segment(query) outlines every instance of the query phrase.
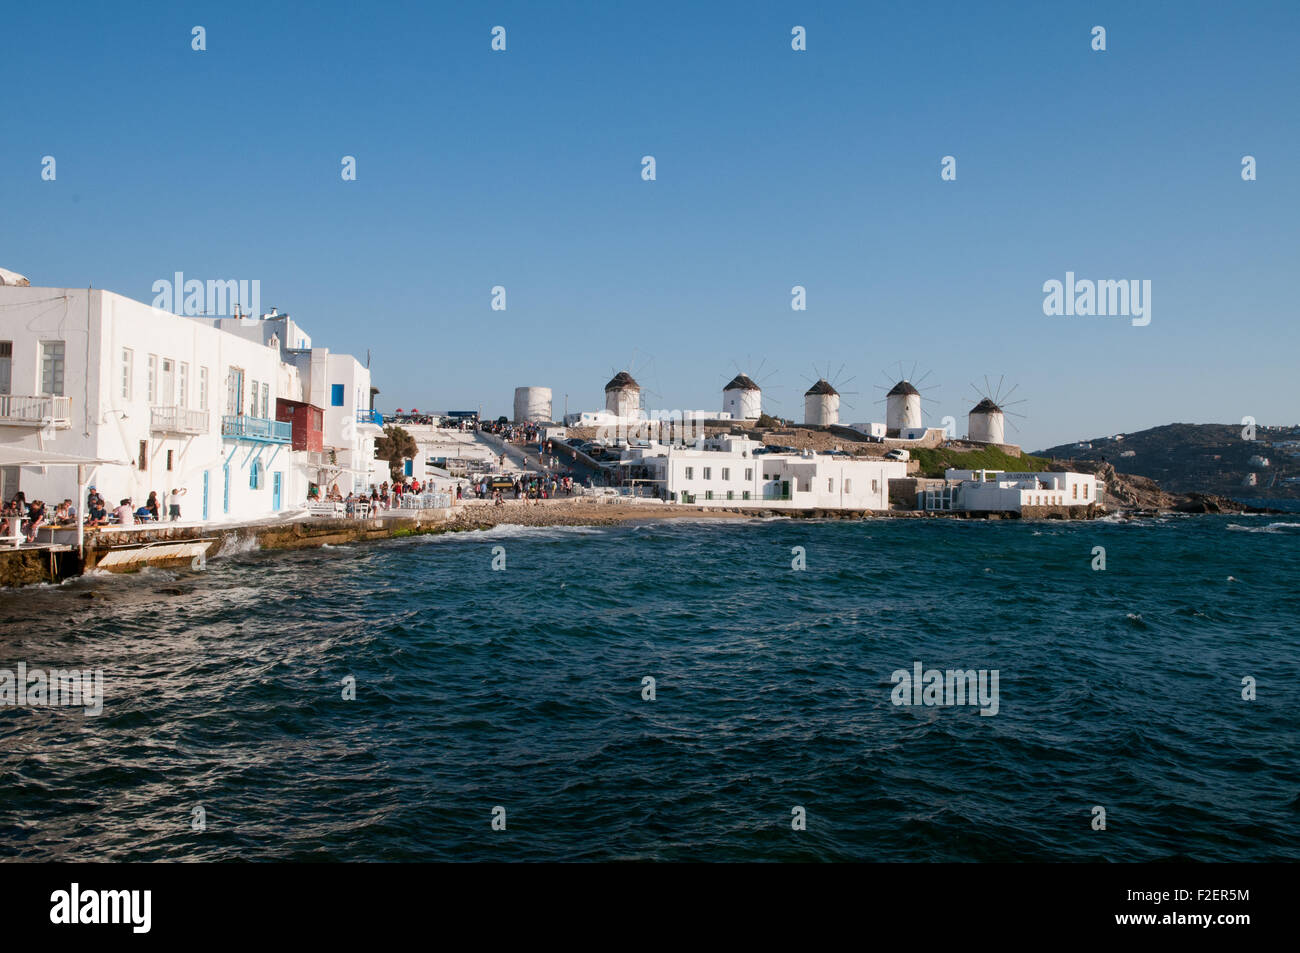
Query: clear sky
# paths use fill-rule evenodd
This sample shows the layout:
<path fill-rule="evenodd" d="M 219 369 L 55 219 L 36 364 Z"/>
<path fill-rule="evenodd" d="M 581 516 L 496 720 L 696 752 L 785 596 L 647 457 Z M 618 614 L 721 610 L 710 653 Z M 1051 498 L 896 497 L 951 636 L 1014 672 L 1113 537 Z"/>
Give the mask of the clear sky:
<path fill-rule="evenodd" d="M 8 4 L 0 37 L 0 264 L 43 286 L 97 286 L 150 302 L 154 280 L 171 277 L 261 279 L 263 308 L 290 312 L 321 345 L 371 358 L 381 407 L 508 411 L 515 385 L 551 386 L 557 411 L 599 408 L 610 373 L 629 365 L 657 408 L 715 409 L 737 363 L 758 374 L 770 411 L 802 418 L 802 391 L 822 372 L 844 391 L 844 421 L 882 419 L 887 369 L 920 367 L 929 420 L 966 415 L 986 374 L 1017 384 L 1018 440 L 1030 448 L 1171 422 L 1300 422 L 1296 278 L 1300 261 L 1300 2 L 1271 3 L 481 3 L 339 4 Z M 1151 324 L 1136 328 L 1124 317 L 1045 317 L 1042 284 L 1069 271 L 1081 278 L 1151 280 Z M 807 287 L 807 311 L 791 311 L 791 286 Z M 807 52 L 791 51 L 792 26 L 807 28 Z M 1256 156 L 1258 181 L 1241 180 L 1242 156 Z M 940 181 L 942 156 L 957 158 L 957 180 Z M 341 180 L 342 156 L 357 157 L 357 181 Z M 506 287 L 507 311 L 490 310 L 492 286 Z M 494 25 L 506 27 L 507 51 L 489 49 Z M 641 156 L 656 157 L 657 180 L 641 180 Z M 1106 27 L 1106 52 L 1091 50 L 1092 26 Z M 191 50 L 192 26 L 205 27 L 207 51 Z M 41 180 L 44 155 L 56 157 L 57 180 Z"/>

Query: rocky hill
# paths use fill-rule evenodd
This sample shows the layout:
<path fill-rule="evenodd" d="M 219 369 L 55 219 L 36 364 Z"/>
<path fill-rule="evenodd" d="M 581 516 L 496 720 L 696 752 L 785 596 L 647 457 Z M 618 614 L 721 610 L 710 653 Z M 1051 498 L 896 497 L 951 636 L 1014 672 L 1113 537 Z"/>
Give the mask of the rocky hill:
<path fill-rule="evenodd" d="M 1170 424 L 1134 433 L 1112 435 L 1036 451 L 1035 455 L 1051 458 L 1057 466 L 1071 460 L 1081 469 L 1093 470 L 1107 464 L 1121 477 L 1145 478 L 1159 482 L 1159 489 L 1169 494 L 1197 494 L 1203 497 L 1228 497 L 1243 500 L 1300 498 L 1300 427 L 1256 427 L 1253 440 L 1245 439 L 1241 425 L 1197 424 Z M 1139 483 L 1133 487 L 1139 497 L 1143 492 Z"/>

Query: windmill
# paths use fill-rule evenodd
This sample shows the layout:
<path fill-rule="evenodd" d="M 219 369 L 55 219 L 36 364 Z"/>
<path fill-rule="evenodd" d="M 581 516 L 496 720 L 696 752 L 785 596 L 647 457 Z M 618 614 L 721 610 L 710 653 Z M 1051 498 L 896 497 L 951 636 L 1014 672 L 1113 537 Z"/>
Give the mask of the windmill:
<path fill-rule="evenodd" d="M 934 398 L 924 395 L 921 389 L 930 375 L 929 369 L 917 378 L 917 362 L 913 363 L 910 374 L 906 372 L 904 362 L 898 361 L 896 374 L 891 374 L 888 370 L 882 369 L 883 385 L 876 385 L 877 389 L 886 392 L 876 403 L 886 403 L 886 435 L 900 437 L 903 430 L 924 427 L 923 403 L 935 403 Z M 935 385 L 926 390 L 937 390 L 939 386 Z"/>
<path fill-rule="evenodd" d="M 842 379 L 843 363 L 833 376 L 830 372 L 831 363 L 827 362 L 825 374 L 820 374 L 814 382 L 805 375 L 805 380 L 811 380 L 811 385 L 804 395 L 804 426 L 813 427 L 826 427 L 839 424 L 839 410 L 841 402 L 841 391 L 856 396 L 856 391 L 843 390 L 854 378 Z M 832 378 L 840 383 L 838 387 L 831 383 Z M 851 410 L 853 405 L 847 404 Z M 818 372 L 814 366 L 814 373 Z"/>
<path fill-rule="evenodd" d="M 1005 390 L 1005 375 L 1000 377 L 996 387 L 991 385 L 989 377 L 985 375 L 983 390 L 972 382 L 971 387 L 979 400 L 968 414 L 968 440 L 974 442 L 1000 444 L 1005 444 L 1005 427 L 1007 416 L 1024 419 L 1025 415 L 1009 408 L 1025 403 L 1025 399 L 1009 400 L 1019 386 L 1017 384 Z M 1012 428 L 1018 431 L 1017 427 L 1011 422 Z"/>
<path fill-rule="evenodd" d="M 723 403 L 722 410 L 731 415 L 731 419 L 738 421 L 757 421 L 762 415 L 763 385 L 775 374 L 774 370 L 767 373 L 766 377 L 761 377 L 765 360 L 750 374 L 737 362 L 732 360 L 737 372 L 722 388 Z M 753 368 L 752 358 L 747 357 L 745 368 Z"/>

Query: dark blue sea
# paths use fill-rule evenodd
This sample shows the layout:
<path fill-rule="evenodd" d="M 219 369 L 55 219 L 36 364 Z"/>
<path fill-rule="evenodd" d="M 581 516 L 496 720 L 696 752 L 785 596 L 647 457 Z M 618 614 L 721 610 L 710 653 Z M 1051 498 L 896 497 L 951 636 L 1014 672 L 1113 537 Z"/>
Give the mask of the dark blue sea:
<path fill-rule="evenodd" d="M 1281 516 L 1189 516 L 1083 523 L 930 520 L 662 522 L 606 528 L 504 528 L 293 553 L 241 552 L 210 561 L 205 571 L 89 576 L 60 585 L 0 593 L 0 667 L 103 669 L 104 711 L 0 707 L 0 860 L 355 860 L 1064 861 L 1075 862 L 1300 860 L 1300 514 Z M 926 667 L 998 671 L 999 711 L 984 717 L 972 706 L 895 706 L 891 672 Z M 792 570 L 793 547 L 804 547 L 806 570 Z M 504 547 L 506 569 L 493 571 L 494 547 Z M 655 700 L 642 699 L 644 677 L 655 678 Z M 796 806 L 806 813 L 806 831 L 791 828 Z M 505 808 L 505 830 L 492 829 L 495 807 Z M 355 677 L 356 700 L 343 700 L 346 677 Z M 1094 830 L 1094 807 L 1105 808 L 1105 830 Z M 1254 679 L 1256 698 L 1243 700 L 1244 678 Z M 1100 545 L 1107 568 L 1092 569 Z"/>

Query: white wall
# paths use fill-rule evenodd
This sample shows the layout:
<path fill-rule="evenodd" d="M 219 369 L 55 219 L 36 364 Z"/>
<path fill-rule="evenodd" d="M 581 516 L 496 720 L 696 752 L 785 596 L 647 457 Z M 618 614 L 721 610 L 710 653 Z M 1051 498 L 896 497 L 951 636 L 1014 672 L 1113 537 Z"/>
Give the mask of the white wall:
<path fill-rule="evenodd" d="M 294 454 L 288 445 L 256 444 L 221 437 L 222 417 L 233 410 L 229 405 L 227 376 L 231 368 L 243 369 L 242 404 L 246 417 L 264 417 L 262 384 L 266 385 L 265 418 L 273 420 L 280 389 L 297 372 L 283 372 L 277 351 L 255 340 L 218 330 L 208 321 L 175 315 L 113 293 L 99 290 L 0 287 L 0 340 L 14 341 L 14 391 L 40 387 L 35 355 L 39 340 L 57 338 L 66 341 L 64 392 L 72 397 L 72 427 L 44 439 L 37 430 L 0 425 L 0 441 L 92 458 L 125 461 L 96 468 L 89 476 L 111 508 L 128 496 L 138 508 L 154 490 L 163 501 L 173 486 L 187 489 L 181 511 L 187 521 L 202 517 L 204 473 L 208 481 L 208 518 L 214 521 L 250 519 L 274 515 L 274 473 L 281 473 L 280 510 L 292 508 L 305 499 L 304 454 Z M 29 497 L 54 501 L 76 496 L 75 473 L 71 468 L 23 468 L 19 484 Z M 201 434 L 168 433 L 154 428 L 152 407 L 207 412 Z M 259 488 L 251 488 L 250 471 L 255 464 L 261 468 Z M 139 467 L 141 442 L 145 444 L 145 469 Z M 252 405 L 252 382 L 258 385 L 256 409 Z M 154 366 L 152 396 L 149 381 L 150 357 Z M 226 501 L 226 466 L 229 470 L 229 505 Z"/>

